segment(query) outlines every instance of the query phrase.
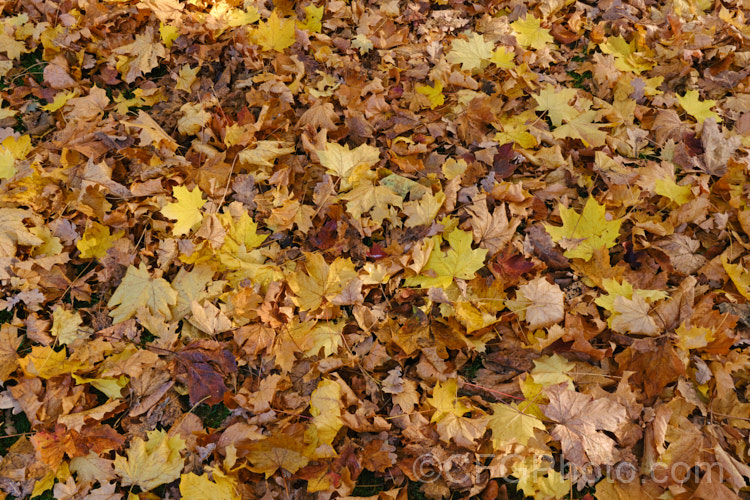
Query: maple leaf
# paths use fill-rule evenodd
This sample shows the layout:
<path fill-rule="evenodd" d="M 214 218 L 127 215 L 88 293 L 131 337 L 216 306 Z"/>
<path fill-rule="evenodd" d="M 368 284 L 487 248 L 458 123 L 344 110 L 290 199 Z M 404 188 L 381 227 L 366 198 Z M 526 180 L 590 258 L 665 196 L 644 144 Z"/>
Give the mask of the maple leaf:
<path fill-rule="evenodd" d="M 439 422 L 448 415 L 459 417 L 472 410 L 457 399 L 457 379 L 448 379 L 446 382 L 437 384 L 433 390 L 432 397 L 427 398 L 427 402 L 436 409 L 436 410 L 431 418 L 431 422 Z"/>
<path fill-rule="evenodd" d="M 21 339 L 18 335 L 16 329 L 7 323 L 0 326 L 0 382 L 3 383 L 7 380 L 8 376 L 13 373 L 18 365 L 18 356 L 17 351 L 20 345 Z"/>
<path fill-rule="evenodd" d="M 608 398 L 595 398 L 572 390 L 564 384 L 548 387 L 545 391 L 551 403 L 541 407 L 545 415 L 557 423 L 553 428 L 550 435 L 560 441 L 564 457 L 572 463 L 580 467 L 589 462 L 595 466 L 615 463 L 618 459 L 615 447 L 615 441 L 601 431 L 616 432 L 622 424 L 628 421 L 626 410 L 622 404 Z"/>
<path fill-rule="evenodd" d="M 52 315 L 53 323 L 50 333 L 62 344 L 66 345 L 71 343 L 80 338 L 88 338 L 88 333 L 84 330 L 79 330 L 80 325 L 83 323 L 83 320 L 77 311 L 70 311 L 58 305 L 54 310 Z"/>
<path fill-rule="evenodd" d="M 556 243 L 571 242 L 570 248 L 566 249 L 564 255 L 569 258 L 580 258 L 587 261 L 593 256 L 594 251 L 603 246 L 607 248 L 613 247 L 616 243 L 622 220 L 608 220 L 608 215 L 604 206 L 599 204 L 593 197 L 589 197 L 580 215 L 572 208 L 559 207 L 563 226 L 557 227 L 545 224 L 545 229 Z"/>
<path fill-rule="evenodd" d="M 180 109 L 181 117 L 179 118 L 177 123 L 179 132 L 186 135 L 195 135 L 205 128 L 211 118 L 211 113 L 205 110 L 201 103 L 185 103 Z"/>
<path fill-rule="evenodd" d="M 207 201 L 202 199 L 202 191 L 196 186 L 191 192 L 185 186 L 175 186 L 173 190 L 173 196 L 179 201 L 169 203 L 160 210 L 164 216 L 177 221 L 172 228 L 172 233 L 176 236 L 187 234 L 192 230 L 198 227 L 203 219 L 203 215 L 200 209 Z"/>
<path fill-rule="evenodd" d="M 648 71 L 654 67 L 654 63 L 647 59 L 643 53 L 637 51 L 635 41 L 628 42 L 621 36 L 609 36 L 605 42 L 598 44 L 603 53 L 611 55 L 615 57 L 615 67 L 620 70 L 639 74 L 644 71 Z"/>
<path fill-rule="evenodd" d="M 430 193 L 426 193 L 418 200 L 408 202 L 404 205 L 403 212 L 407 215 L 407 219 L 404 225 L 407 227 L 416 227 L 433 223 L 438 213 L 446 198 L 445 194 L 441 191 L 434 195 Z"/>
<path fill-rule="evenodd" d="M 162 430 L 147 431 L 147 441 L 137 436 L 131 443 L 127 451 L 127 458 L 118 454 L 114 460 L 114 471 L 121 479 L 123 486 L 135 485 L 146 491 L 150 490 L 162 484 L 171 482 L 179 478 L 183 465 L 183 460 L 180 453 L 185 447 L 185 441 L 178 436 L 170 437 Z"/>
<path fill-rule="evenodd" d="M 451 248 L 445 253 L 438 250 L 433 250 L 423 270 L 434 274 L 431 276 L 417 276 L 406 278 L 405 286 L 419 286 L 426 289 L 435 286 L 447 288 L 452 284 L 454 279 L 472 279 L 478 269 L 482 267 L 487 253 L 487 249 L 471 249 L 472 238 L 471 233 L 455 229 L 446 237 Z"/>
<path fill-rule="evenodd" d="M 579 114 L 574 118 L 554 130 L 552 134 L 557 138 L 567 138 L 580 139 L 586 147 L 600 147 L 605 145 L 606 141 L 607 133 L 597 128 L 606 125 L 598 123 L 592 123 L 597 114 L 593 109 Z"/>
<path fill-rule="evenodd" d="M 304 445 L 300 440 L 284 435 L 279 436 L 272 436 L 247 446 L 241 446 L 248 450 L 247 459 L 252 465 L 249 469 L 254 472 L 263 473 L 268 480 L 277 470 L 282 469 L 293 474 L 310 462 L 304 451 Z"/>
<path fill-rule="evenodd" d="M 619 295 L 614 298 L 613 309 L 616 314 L 614 315 L 610 326 L 616 331 L 622 333 L 630 333 L 651 336 L 657 335 L 659 330 L 653 318 L 649 316 L 649 306 L 643 298 L 635 293 L 631 299 Z"/>
<path fill-rule="evenodd" d="M 65 348 L 59 351 L 54 351 L 50 346 L 32 346 L 31 353 L 22 358 L 18 359 L 18 364 L 24 372 L 27 377 L 36 377 L 47 379 L 61 375 L 73 373 L 83 367 L 80 362 L 67 359 Z"/>
<path fill-rule="evenodd" d="M 236 492 L 235 488 L 231 481 L 223 474 L 214 468 L 213 473 L 213 481 L 206 473 L 199 476 L 193 473 L 180 475 L 180 486 L 179 486 L 181 498 L 188 500 L 204 500 L 209 498 L 213 500 L 239 500 L 240 496 Z"/>
<path fill-rule="evenodd" d="M 123 80 L 127 83 L 132 83 L 138 77 L 145 73 L 147 73 L 159 65 L 159 59 L 166 57 L 166 48 L 161 44 L 154 41 L 154 32 L 152 26 L 147 26 L 142 34 L 136 35 L 134 42 L 120 47 L 112 51 L 116 54 L 121 54 L 116 66 L 123 76 Z"/>
<path fill-rule="evenodd" d="M 495 448 L 498 450 L 509 443 L 517 442 L 525 446 L 534 435 L 535 429 L 545 430 L 544 423 L 538 418 L 532 415 L 526 413 L 515 403 L 508 404 L 490 404 L 493 412 L 488 421 L 488 426 L 492 432 L 492 437 Z"/>
<path fill-rule="evenodd" d="M 115 324 L 120 323 L 132 317 L 140 307 L 146 307 L 154 314 L 160 314 L 167 319 L 171 318 L 170 306 L 175 305 L 177 300 L 177 293 L 164 278 L 152 278 L 143 262 L 137 267 L 129 266 L 119 286 L 107 304 L 108 307 L 118 306 L 109 313 Z"/>
<path fill-rule="evenodd" d="M 27 218 L 31 218 L 32 214 L 30 211 L 14 208 L 0 208 L 0 257 L 15 257 L 17 245 L 27 245 L 34 246 L 43 244 L 43 240 L 31 232 L 26 226 L 23 221 Z"/>
<path fill-rule="evenodd" d="M 336 175 L 342 179 L 342 189 L 349 189 L 354 182 L 358 179 L 363 178 L 368 169 L 379 161 L 380 157 L 380 152 L 378 148 L 363 144 L 351 150 L 348 145 L 342 146 L 336 143 L 327 143 L 324 151 L 316 151 L 321 165 L 327 168 L 329 173 Z"/>
<path fill-rule="evenodd" d="M 345 288 L 353 279 L 357 278 L 357 274 L 352 263 L 349 259 L 336 258 L 329 267 L 322 255 L 315 253 L 306 253 L 306 272 L 299 271 L 289 279 L 290 288 L 296 295 L 294 301 L 302 310 L 316 310 L 323 304 L 324 299 L 330 301 L 345 289 Z"/>
<path fill-rule="evenodd" d="M 264 51 L 273 50 L 277 52 L 282 52 L 295 43 L 295 24 L 293 20 L 280 17 L 275 9 L 269 17 L 267 22 L 260 22 L 254 35 L 257 42 Z"/>
<path fill-rule="evenodd" d="M 372 219 L 381 224 L 384 219 L 393 217 L 391 210 L 387 207 L 402 207 L 403 198 L 394 192 L 389 187 L 382 185 L 374 186 L 370 181 L 363 181 L 356 188 L 340 196 L 340 198 L 349 201 L 346 205 L 347 210 L 355 219 L 359 219 L 365 212 L 370 212 Z"/>
<path fill-rule="evenodd" d="M 676 95 L 677 100 L 684 110 L 698 121 L 698 123 L 702 124 L 706 118 L 714 118 L 717 124 L 721 122 L 721 117 L 710 109 L 716 105 L 716 100 L 709 100 L 701 101 L 699 97 L 699 90 L 689 90 L 682 96 Z"/>
<path fill-rule="evenodd" d="M 506 305 L 522 319 L 527 321 L 531 330 L 552 325 L 564 319 L 564 303 L 565 295 L 557 284 L 551 284 L 541 276 L 519 287 L 514 301 L 506 301 Z"/>
<path fill-rule="evenodd" d="M 727 259 L 726 254 L 722 254 L 721 259 L 722 266 L 740 294 L 747 299 L 750 299 L 750 274 L 741 264 L 731 264 Z"/>
<path fill-rule="evenodd" d="M 316 428 L 319 443 L 331 445 L 337 434 L 343 425 L 341 417 L 341 389 L 338 383 L 332 380 L 323 379 L 318 383 L 317 387 L 310 397 L 310 413 L 313 417 L 312 423 Z"/>
<path fill-rule="evenodd" d="M 80 257 L 85 259 L 92 258 L 100 259 L 104 257 L 115 241 L 124 235 L 124 231 L 119 231 L 113 234 L 110 233 L 110 228 L 94 221 L 86 229 L 80 240 L 76 243 L 76 247 L 80 252 Z"/>
<path fill-rule="evenodd" d="M 544 88 L 540 89 L 539 94 L 532 96 L 537 103 L 537 111 L 547 112 L 551 122 L 556 127 L 562 126 L 562 120 L 570 121 L 579 115 L 579 111 L 568 103 L 578 95 L 577 89 L 567 88 L 559 88 L 548 84 Z"/>
<path fill-rule="evenodd" d="M 467 208 L 467 212 L 472 216 L 472 230 L 474 239 L 481 247 L 486 248 L 491 255 L 500 251 L 511 239 L 521 221 L 517 219 L 510 223 L 507 218 L 505 204 L 500 204 L 494 209 L 491 216 L 489 212 L 486 199 L 481 201 L 477 200 L 474 204 Z"/>
<path fill-rule="evenodd" d="M 524 47 L 530 47 L 537 50 L 541 50 L 545 48 L 547 44 L 555 40 L 550 34 L 548 29 L 542 28 L 540 20 L 528 13 L 523 20 L 517 20 L 510 24 L 511 27 L 516 34 L 516 38 L 519 44 Z"/>
<path fill-rule="evenodd" d="M 243 150 L 239 155 L 240 162 L 252 165 L 272 167 L 276 159 L 284 155 L 293 153 L 295 150 L 292 143 L 284 141 L 258 141 L 253 149 Z"/>
<path fill-rule="evenodd" d="M 437 80 L 433 86 L 423 85 L 417 85 L 415 89 L 417 93 L 427 96 L 429 100 L 431 109 L 434 109 L 439 106 L 443 105 L 445 101 L 445 97 L 442 92 L 444 87 L 441 81 Z"/>
<path fill-rule="evenodd" d="M 483 35 L 476 33 L 470 33 L 467 40 L 459 39 L 454 39 L 451 45 L 451 49 L 448 53 L 446 59 L 451 64 L 460 64 L 463 71 L 473 71 L 481 69 L 482 65 L 492 57 L 492 52 L 494 48 L 494 44 L 485 40 Z"/>

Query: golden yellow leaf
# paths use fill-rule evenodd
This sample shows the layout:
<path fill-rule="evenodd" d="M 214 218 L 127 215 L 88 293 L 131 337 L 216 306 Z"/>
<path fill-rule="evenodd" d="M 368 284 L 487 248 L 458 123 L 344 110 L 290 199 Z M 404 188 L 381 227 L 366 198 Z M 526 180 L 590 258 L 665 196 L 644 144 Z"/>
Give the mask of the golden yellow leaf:
<path fill-rule="evenodd" d="M 178 294 L 164 278 L 152 278 L 143 262 L 141 262 L 139 268 L 129 266 L 122 281 L 109 301 L 107 307 L 118 306 L 108 314 L 113 318 L 113 323 L 119 323 L 133 317 L 140 307 L 146 307 L 154 314 L 160 314 L 167 319 L 171 318 L 170 306 L 176 304 Z"/>
<path fill-rule="evenodd" d="M 291 19 L 279 17 L 277 10 L 274 10 L 266 22 L 260 22 L 255 32 L 255 39 L 264 51 L 273 50 L 278 52 L 282 52 L 295 43 L 295 22 Z"/>
<path fill-rule="evenodd" d="M 166 57 L 166 49 L 162 44 L 154 41 L 154 34 L 152 26 L 147 26 L 141 34 L 136 35 L 134 42 L 119 47 L 113 51 L 116 54 L 120 54 L 116 67 L 119 72 L 123 75 L 123 80 L 128 83 L 132 83 L 136 78 L 150 71 L 159 65 L 159 59 Z"/>
<path fill-rule="evenodd" d="M 545 228 L 555 242 L 559 243 L 566 248 L 565 256 L 569 258 L 580 258 L 588 261 L 593 256 L 593 252 L 602 247 L 611 248 L 616 244 L 622 220 L 613 220 L 606 212 L 605 207 L 597 202 L 594 197 L 589 197 L 580 215 L 573 209 L 560 206 L 560 214 L 563 224 L 560 228 L 545 224 Z"/>
<path fill-rule="evenodd" d="M 423 270 L 422 275 L 406 278 L 405 286 L 419 286 L 426 289 L 435 286 L 447 288 L 452 284 L 454 279 L 470 279 L 474 278 L 476 271 L 483 266 L 487 253 L 486 249 L 471 249 L 472 233 L 455 229 L 446 237 L 451 248 L 445 253 L 439 250 L 433 250 Z"/>
<path fill-rule="evenodd" d="M 431 422 L 438 422 L 446 416 L 450 414 L 459 417 L 472 410 L 457 399 L 457 379 L 448 379 L 446 382 L 437 384 L 433 390 L 432 397 L 427 398 L 427 402 L 436 410 L 431 418 Z"/>
<path fill-rule="evenodd" d="M 553 42 L 554 38 L 550 34 L 549 30 L 541 27 L 541 23 L 539 19 L 528 13 L 525 18 L 511 23 L 511 27 L 516 34 L 516 39 L 521 46 L 538 50 L 544 49 L 548 43 Z"/>
<path fill-rule="evenodd" d="M 47 379 L 60 375 L 72 373 L 81 368 L 81 363 L 74 361 L 69 361 L 66 356 L 66 352 L 64 348 L 59 351 L 54 351 L 50 346 L 32 346 L 31 353 L 17 361 L 27 377 L 37 377 Z"/>
<path fill-rule="evenodd" d="M 66 309 L 61 306 L 57 306 L 54 310 L 52 316 L 53 320 L 53 324 L 50 330 L 50 334 L 55 337 L 59 343 L 66 345 L 71 343 L 78 339 L 83 339 L 88 338 L 89 334 L 85 329 L 79 328 L 83 322 L 83 320 L 77 311 L 71 311 Z"/>
<path fill-rule="evenodd" d="M 534 435 L 535 429 L 545 430 L 544 423 L 537 417 L 524 412 L 525 404 L 509 403 L 511 404 L 490 404 L 493 412 L 488 421 L 488 426 L 492 432 L 492 437 L 495 449 L 499 449 L 504 446 L 513 442 L 517 442 L 525 446 Z"/>
<path fill-rule="evenodd" d="M 447 53 L 446 60 L 451 64 L 461 64 L 461 69 L 465 71 L 473 71 L 481 69 L 492 56 L 492 52 L 494 48 L 494 44 L 485 40 L 483 35 L 478 33 L 471 33 L 466 40 L 458 38 L 454 39 L 451 46 L 451 50 Z"/>
<path fill-rule="evenodd" d="M 686 112 L 695 118 L 698 122 L 702 124 L 706 118 L 714 118 L 717 124 L 721 122 L 721 117 L 710 109 L 717 104 L 715 100 L 707 100 L 701 101 L 700 99 L 698 90 L 689 90 L 682 96 L 677 95 L 676 97 L 679 103 Z"/>
<path fill-rule="evenodd" d="M 170 437 L 162 430 L 148 431 L 146 441 L 139 437 L 135 437 L 127 451 L 127 458 L 118 454 L 114 460 L 114 471 L 121 479 L 121 484 L 125 486 L 136 485 L 146 492 L 162 484 L 171 482 L 179 478 L 183 465 L 183 460 L 180 453 L 185 447 L 185 441 L 179 437 Z"/>
<path fill-rule="evenodd" d="M 193 473 L 180 475 L 180 492 L 182 500 L 239 500 L 240 496 L 236 492 L 235 488 L 231 481 L 219 471 L 213 468 L 213 480 L 205 473 L 199 476 Z"/>
<path fill-rule="evenodd" d="M 93 258 L 100 259 L 106 256 L 107 252 L 112 246 L 115 241 L 124 235 L 124 231 L 119 231 L 114 234 L 110 234 L 110 228 L 100 224 L 96 221 L 92 221 L 91 225 L 88 226 L 80 240 L 76 243 L 76 247 L 80 252 L 80 257 L 84 259 Z"/>
<path fill-rule="evenodd" d="M 179 201 L 170 203 L 163 207 L 161 211 L 164 216 L 177 221 L 173 226 L 172 233 L 176 236 L 187 234 L 192 230 L 197 228 L 203 220 L 203 215 L 200 209 L 207 201 L 202 199 L 201 188 L 195 187 L 191 192 L 185 186 L 176 186 L 173 190 L 173 196 Z"/>
<path fill-rule="evenodd" d="M 316 390 L 312 393 L 310 401 L 310 413 L 313 417 L 312 423 L 316 426 L 319 443 L 331 445 L 337 434 L 343 425 L 341 417 L 341 389 L 338 383 L 332 380 L 323 379 L 318 384 Z"/>

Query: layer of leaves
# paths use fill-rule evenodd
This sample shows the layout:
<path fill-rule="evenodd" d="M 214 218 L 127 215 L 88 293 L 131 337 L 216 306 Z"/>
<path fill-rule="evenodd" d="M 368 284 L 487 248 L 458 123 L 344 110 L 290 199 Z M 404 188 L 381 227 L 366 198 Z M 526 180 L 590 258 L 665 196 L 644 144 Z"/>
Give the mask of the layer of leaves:
<path fill-rule="evenodd" d="M 750 130 L 748 2 L 673 1 L 667 2 L 484 2 L 144 0 L 58 2 L 39 0 L 4 3 L 0 41 L 0 323 L 1 495 L 67 498 L 335 498 L 377 493 L 383 498 L 427 497 L 534 498 L 747 498 L 750 397 L 750 191 L 748 185 Z"/>

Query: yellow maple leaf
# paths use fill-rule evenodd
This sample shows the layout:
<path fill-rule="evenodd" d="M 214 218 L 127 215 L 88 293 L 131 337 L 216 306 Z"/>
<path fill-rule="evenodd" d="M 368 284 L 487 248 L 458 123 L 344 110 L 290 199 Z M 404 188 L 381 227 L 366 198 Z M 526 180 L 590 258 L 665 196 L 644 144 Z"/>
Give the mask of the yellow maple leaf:
<path fill-rule="evenodd" d="M 472 233 L 456 229 L 446 236 L 451 249 L 444 253 L 439 250 L 433 250 L 423 270 L 429 272 L 432 276 L 416 276 L 407 278 L 405 286 L 419 286 L 423 288 L 429 288 L 435 286 L 446 288 L 450 287 L 454 279 L 473 279 L 477 270 L 482 267 L 488 250 L 479 248 L 472 250 L 471 245 L 473 240 Z"/>
<path fill-rule="evenodd" d="M 562 139 L 567 138 L 580 139 L 586 147 L 600 147 L 605 145 L 606 141 L 607 133 L 598 128 L 606 125 L 599 123 L 593 123 L 598 111 L 590 110 L 581 113 L 569 120 L 564 124 L 557 128 L 552 133 L 554 137 Z"/>
<path fill-rule="evenodd" d="M 454 39 L 451 45 L 451 49 L 446 56 L 446 60 L 451 64 L 461 64 L 461 69 L 465 71 L 477 71 L 481 69 L 493 55 L 494 43 L 485 41 L 483 35 L 476 33 L 471 33 L 466 40 L 460 39 Z"/>
<path fill-rule="evenodd" d="M 263 166 L 272 167 L 276 158 L 295 152 L 294 143 L 283 141 L 258 141 L 253 149 L 246 149 L 239 153 L 239 159 L 241 163 L 259 166 Z"/>
<path fill-rule="evenodd" d="M 514 61 L 515 55 L 513 52 L 509 52 L 502 46 L 497 48 L 493 51 L 489 61 L 496 65 L 497 67 L 505 69 L 512 69 L 516 67 Z"/>
<path fill-rule="evenodd" d="M 369 181 L 363 181 L 356 188 L 340 196 L 340 198 L 348 201 L 346 208 L 353 218 L 360 219 L 362 215 L 367 212 L 371 212 L 372 219 L 381 224 L 385 218 L 391 218 L 392 213 L 390 207 L 402 207 L 403 198 L 397 194 L 390 188 L 384 185 L 375 186 Z"/>
<path fill-rule="evenodd" d="M 740 264 L 730 264 L 725 254 L 721 258 L 722 266 L 734 284 L 740 294 L 747 299 L 750 299 L 750 273 Z"/>
<path fill-rule="evenodd" d="M 677 95 L 676 97 L 679 103 L 686 112 L 695 118 L 698 122 L 702 124 L 706 118 L 714 118 L 718 124 L 721 122 L 721 117 L 710 109 L 717 104 L 715 100 L 707 100 L 701 101 L 699 97 L 699 90 L 691 90 L 686 92 L 685 95 L 681 96 Z"/>
<path fill-rule="evenodd" d="M 536 500 L 543 500 L 564 498 L 569 495 L 571 486 L 569 479 L 565 479 L 561 473 L 553 469 L 551 462 L 547 462 L 547 456 L 537 452 L 514 463 L 509 474 L 518 479 L 517 488 L 523 492 L 524 496 L 532 497 Z"/>
<path fill-rule="evenodd" d="M 423 85 L 417 85 L 415 88 L 416 92 L 426 96 L 430 102 L 430 108 L 433 109 L 445 103 L 445 97 L 442 92 L 444 87 L 442 81 L 438 80 L 435 81 L 433 86 Z"/>
<path fill-rule="evenodd" d="M 564 255 L 569 258 L 580 258 L 588 261 L 593 255 L 594 251 L 602 247 L 612 248 L 616 243 L 622 220 L 609 220 L 605 207 L 597 202 L 594 197 L 589 197 L 580 215 L 573 209 L 560 206 L 560 213 L 563 225 L 558 227 L 545 224 L 545 228 L 555 242 L 561 243 L 566 249 Z"/>
<path fill-rule="evenodd" d="M 179 36 L 179 29 L 178 27 L 160 22 L 159 33 L 160 33 L 160 37 L 166 48 L 171 48 L 173 43 Z"/>
<path fill-rule="evenodd" d="M 179 133 L 187 135 L 194 135 L 201 131 L 207 125 L 211 118 L 211 113 L 205 110 L 201 103 L 185 103 L 180 109 L 181 117 L 179 118 L 177 123 Z"/>
<path fill-rule="evenodd" d="M 302 30 L 306 30 L 315 33 L 319 33 L 322 29 L 322 20 L 325 9 L 325 5 L 315 6 L 313 3 L 303 8 L 306 17 L 304 22 L 297 22 L 297 27 Z"/>
<path fill-rule="evenodd" d="M 32 346 L 31 353 L 17 360 L 26 377 L 36 377 L 47 379 L 61 375 L 73 373 L 83 366 L 80 362 L 67 360 L 65 348 L 59 351 L 55 351 L 49 346 Z"/>
<path fill-rule="evenodd" d="M 416 227 L 424 225 L 430 225 L 434 222 L 437 215 L 446 198 L 445 192 L 440 191 L 436 194 L 428 193 L 424 194 L 420 199 L 407 202 L 404 206 L 403 211 L 407 218 L 405 222 L 405 227 Z"/>
<path fill-rule="evenodd" d="M 528 13 L 525 18 L 511 23 L 511 27 L 516 34 L 516 39 L 521 46 L 538 50 L 544 49 L 548 43 L 553 42 L 553 38 L 550 34 L 548 29 L 542 28 L 540 20 Z"/>
<path fill-rule="evenodd" d="M 289 286 L 296 295 L 293 299 L 296 305 L 303 310 L 314 310 L 321 306 L 324 299 L 331 300 L 343 290 L 349 282 L 358 276 L 350 259 L 336 258 L 330 266 L 326 262 L 323 256 L 318 253 L 304 253 L 306 261 L 305 266 L 305 271 L 298 271 L 289 278 Z"/>
<path fill-rule="evenodd" d="M 146 492 L 162 484 L 171 482 L 179 478 L 183 465 L 183 460 L 180 453 L 185 447 L 185 441 L 178 436 L 170 437 L 164 430 L 156 430 L 147 432 L 147 442 L 139 437 L 134 438 L 127 451 L 127 458 L 117 455 L 113 461 L 114 471 L 121 479 L 121 484 L 125 486 L 136 485 Z"/>
<path fill-rule="evenodd" d="M 672 178 L 657 178 L 654 183 L 654 192 L 669 199 L 678 206 L 681 206 L 689 201 L 692 196 L 692 190 L 690 185 L 678 185 Z"/>
<path fill-rule="evenodd" d="M 176 186 L 173 190 L 173 196 L 177 198 L 178 202 L 169 203 L 161 209 L 162 214 L 166 217 L 177 221 L 174 225 L 172 232 L 175 236 L 185 235 L 200 225 L 203 219 L 203 215 L 200 209 L 206 202 L 202 197 L 202 191 L 196 186 L 191 192 L 185 186 Z"/>
<path fill-rule="evenodd" d="M 715 333 L 711 328 L 694 326 L 688 327 L 684 322 L 674 331 L 677 336 L 676 346 L 686 352 L 687 352 L 691 349 L 699 349 L 706 346 L 711 342 L 715 340 Z"/>
<path fill-rule="evenodd" d="M 472 410 L 457 399 L 457 379 L 449 379 L 443 383 L 438 383 L 433 390 L 432 397 L 427 398 L 427 402 L 436 409 L 431 419 L 431 422 L 438 422 L 448 415 L 453 415 L 460 417 Z"/>
<path fill-rule="evenodd" d="M 322 379 L 318 384 L 310 399 L 310 413 L 313 417 L 312 423 L 317 429 L 317 435 L 319 443 L 331 445 L 337 434 L 343 425 L 341 417 L 341 388 L 338 383 L 332 380 Z"/>
<path fill-rule="evenodd" d="M 226 16 L 226 22 L 227 26 L 232 27 L 245 26 L 254 23 L 260 19 L 260 15 L 255 7 L 251 5 L 247 5 L 246 10 L 236 9 L 231 9 Z"/>
<path fill-rule="evenodd" d="M 189 64 L 184 64 L 180 69 L 177 80 L 177 83 L 174 90 L 181 90 L 186 92 L 190 92 L 193 84 L 197 80 L 197 75 L 201 68 L 200 64 L 194 68 L 191 68 Z"/>
<path fill-rule="evenodd" d="M 278 470 L 283 469 L 293 474 L 309 463 L 309 459 L 305 453 L 304 443 L 299 440 L 283 435 L 278 435 L 267 438 L 245 447 L 248 451 L 246 458 L 252 465 L 247 468 L 255 473 L 264 473 L 267 480 Z"/>
<path fill-rule="evenodd" d="M 329 173 L 336 175 L 342 179 L 342 190 L 348 190 L 356 181 L 367 177 L 367 171 L 380 160 L 380 152 L 378 148 L 363 144 L 351 150 L 348 145 L 341 146 L 337 143 L 327 143 L 324 151 L 316 151 L 321 165 L 327 168 Z"/>
<path fill-rule="evenodd" d="M 233 217 L 226 207 L 222 214 L 218 214 L 218 218 L 227 232 L 220 250 L 221 253 L 236 255 L 242 246 L 248 251 L 259 247 L 266 239 L 269 235 L 257 233 L 258 225 L 250 216 L 247 211 L 242 212 L 239 217 Z"/>
<path fill-rule="evenodd" d="M 499 449 L 507 444 L 515 441 L 525 446 L 532 437 L 533 439 L 535 429 L 545 430 L 544 423 L 537 417 L 526 413 L 515 403 L 508 404 L 490 404 L 493 413 L 488 420 L 488 426 L 492 431 L 492 437 L 495 448 Z"/>
<path fill-rule="evenodd" d="M 167 56 L 165 47 L 160 43 L 154 41 L 154 34 L 152 26 L 147 26 L 141 34 L 136 35 L 134 42 L 114 49 L 113 53 L 120 55 L 116 64 L 116 68 L 123 75 L 123 80 L 127 83 L 131 83 L 138 77 L 149 72 L 159 65 L 159 59 Z"/>
<path fill-rule="evenodd" d="M 72 98 L 77 97 L 77 92 L 73 91 L 61 91 L 56 94 L 53 101 L 41 107 L 41 109 L 45 111 L 54 112 L 60 109 Z"/>
<path fill-rule="evenodd" d="M 122 397 L 121 391 L 129 382 L 129 378 L 125 375 L 121 375 L 117 378 L 108 377 L 100 378 L 89 378 L 83 377 L 73 374 L 73 377 L 77 385 L 84 384 L 89 384 L 104 394 L 111 399 L 118 399 Z"/>
<path fill-rule="evenodd" d="M 255 40 L 261 47 L 263 51 L 273 50 L 278 52 L 282 52 L 295 43 L 295 22 L 291 19 L 280 17 L 275 9 L 271 14 L 266 22 L 260 22 L 255 32 Z"/>
<path fill-rule="evenodd" d="M 164 278 L 152 278 L 143 262 L 141 262 L 139 268 L 129 266 L 122 281 L 109 301 L 107 307 L 118 306 L 108 314 L 113 318 L 113 323 L 119 323 L 132 317 L 140 307 L 146 307 L 154 314 L 160 314 L 167 319 L 171 318 L 170 306 L 176 304 L 178 294 Z"/>
<path fill-rule="evenodd" d="M 52 317 L 53 319 L 53 324 L 50 330 L 50 334 L 57 338 L 58 342 L 65 345 L 69 344 L 80 338 L 87 338 L 89 333 L 79 328 L 83 321 L 80 315 L 77 311 L 73 311 L 67 310 L 60 306 L 58 306 L 54 309 Z"/>
<path fill-rule="evenodd" d="M 578 93 L 577 89 L 571 88 L 558 88 L 549 84 L 540 90 L 538 95 L 532 96 L 537 103 L 536 111 L 546 112 L 555 128 L 561 126 L 563 120 L 568 121 L 572 120 L 581 113 L 568 103 L 573 99 L 575 99 Z"/>
<path fill-rule="evenodd" d="M 26 135 L 18 137 L 10 136 L 4 139 L 0 145 L 0 179 L 8 179 L 13 177 L 17 172 L 15 165 L 16 160 L 24 159 L 31 149 L 31 143 L 30 136 Z"/>
<path fill-rule="evenodd" d="M 9 179 L 13 177 L 17 173 L 17 169 L 15 167 L 15 163 L 16 159 L 12 152 L 0 146 L 0 179 Z"/>
<path fill-rule="evenodd" d="M 534 148 L 538 143 L 536 137 L 530 133 L 528 123 L 537 119 L 534 110 L 527 110 L 521 113 L 510 115 L 505 115 L 500 119 L 499 124 L 502 131 L 495 134 L 494 140 L 500 144 L 515 143 L 522 148 Z"/>
<path fill-rule="evenodd" d="M 239 500 L 240 496 L 236 492 L 233 482 L 225 475 L 216 469 L 208 467 L 212 470 L 213 481 L 206 473 L 200 476 L 193 473 L 180 475 L 180 492 L 182 500 Z"/>
<path fill-rule="evenodd" d="M 634 40 L 629 43 L 621 36 L 609 36 L 605 42 L 599 44 L 599 48 L 603 53 L 611 55 L 615 57 L 615 67 L 621 71 L 625 71 L 639 74 L 644 71 L 648 71 L 654 67 L 654 63 L 647 58 L 646 54 L 638 51 Z"/>
<path fill-rule="evenodd" d="M 124 231 L 119 231 L 114 234 L 110 234 L 110 228 L 93 221 L 89 227 L 87 227 L 83 235 L 75 245 L 80 252 L 80 257 L 84 259 L 93 258 L 100 259 L 106 256 L 107 252 L 112 246 L 115 241 L 124 235 Z"/>

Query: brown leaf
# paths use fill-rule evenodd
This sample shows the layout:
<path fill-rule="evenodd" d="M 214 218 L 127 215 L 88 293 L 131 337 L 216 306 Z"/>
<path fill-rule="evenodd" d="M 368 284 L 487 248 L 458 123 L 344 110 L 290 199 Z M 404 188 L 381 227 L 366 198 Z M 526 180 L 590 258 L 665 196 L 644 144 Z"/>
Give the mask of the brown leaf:
<path fill-rule="evenodd" d="M 565 384 L 559 384 L 545 389 L 551 403 L 541 407 L 546 416 L 558 423 L 551 431 L 552 436 L 561 442 L 564 457 L 572 463 L 580 467 L 590 463 L 595 466 L 615 463 L 619 458 L 615 441 L 601 431 L 616 432 L 621 425 L 627 422 L 625 407 L 615 401 L 605 398 L 595 399 L 590 396 L 573 391 Z"/>

